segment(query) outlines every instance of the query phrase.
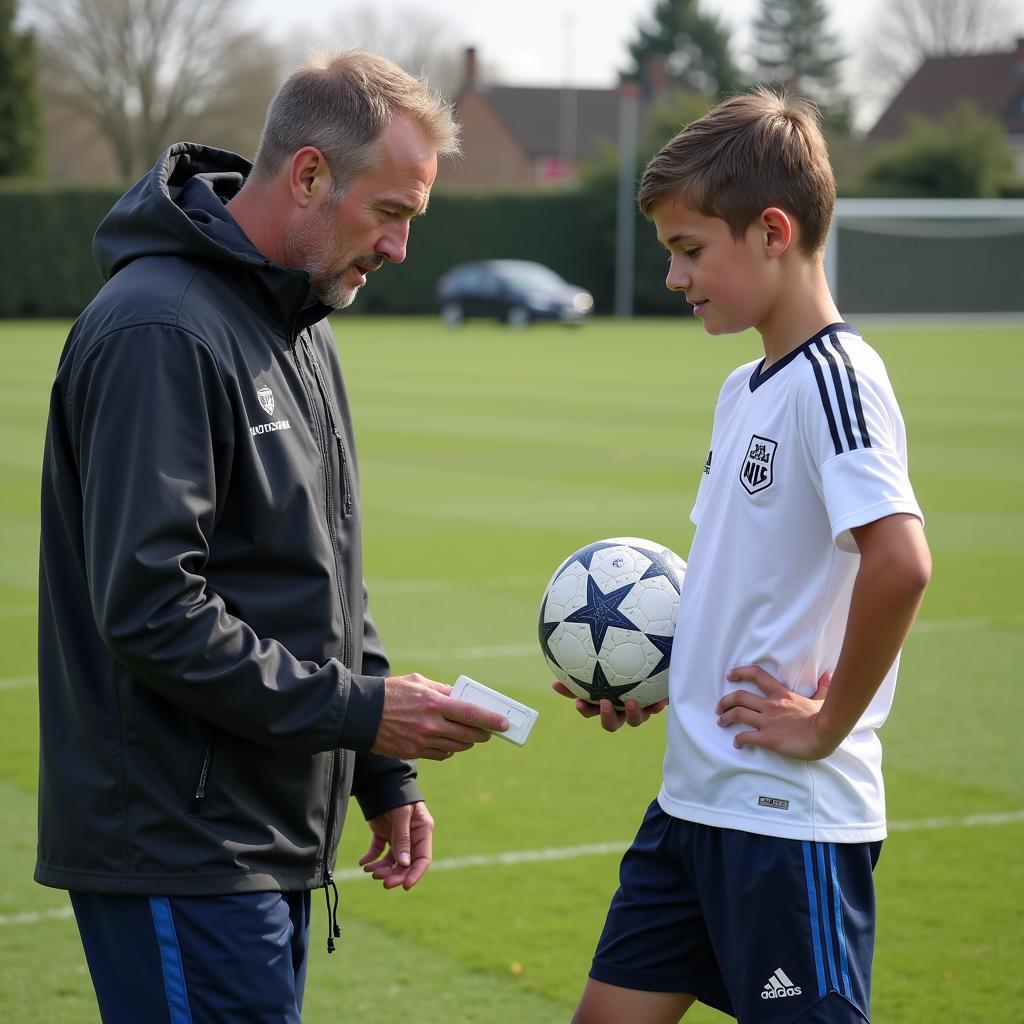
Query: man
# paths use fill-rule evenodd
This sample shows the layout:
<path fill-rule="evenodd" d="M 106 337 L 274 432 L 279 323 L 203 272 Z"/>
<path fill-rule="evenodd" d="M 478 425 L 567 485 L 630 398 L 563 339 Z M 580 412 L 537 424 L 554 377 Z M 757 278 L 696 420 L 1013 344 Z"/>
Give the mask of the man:
<path fill-rule="evenodd" d="M 370 272 L 404 259 L 411 220 L 426 210 L 439 154 L 456 150 L 456 127 L 447 107 L 398 67 L 369 53 L 353 51 L 293 74 L 271 104 L 254 167 L 233 154 L 191 144 L 174 145 L 101 223 L 93 246 L 108 281 L 71 330 L 53 388 L 43 467 L 39 653 L 41 744 L 38 882 L 69 889 L 104 1022 L 298 1022 L 303 998 L 311 889 L 323 887 L 330 911 L 328 949 L 339 932 L 332 869 L 349 793 L 356 795 L 373 835 L 362 865 L 388 888 L 414 886 L 430 864 L 432 823 L 407 758 L 445 759 L 507 727 L 506 719 L 450 698 L 448 687 L 416 675 L 390 677 L 362 584 L 359 489 L 348 404 L 325 314 L 350 303 Z"/>

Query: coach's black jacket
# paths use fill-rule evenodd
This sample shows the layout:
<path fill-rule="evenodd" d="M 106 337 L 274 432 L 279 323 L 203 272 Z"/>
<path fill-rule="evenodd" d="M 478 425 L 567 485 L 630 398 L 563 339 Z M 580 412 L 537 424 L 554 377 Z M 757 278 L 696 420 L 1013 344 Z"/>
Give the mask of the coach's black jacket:
<path fill-rule="evenodd" d="M 324 306 L 309 303 L 308 274 L 271 263 L 255 250 L 222 206 L 240 187 L 250 165 L 231 153 L 179 143 L 116 205 L 97 231 L 93 249 L 108 282 L 74 325 L 53 386 L 43 462 L 39 642 L 41 745 L 37 882 L 70 890 L 171 895 L 313 888 L 328 882 L 350 790 L 368 818 L 420 798 L 412 764 L 368 754 L 379 725 L 388 663 L 366 609 L 362 575 L 358 486 L 349 411 Z"/>

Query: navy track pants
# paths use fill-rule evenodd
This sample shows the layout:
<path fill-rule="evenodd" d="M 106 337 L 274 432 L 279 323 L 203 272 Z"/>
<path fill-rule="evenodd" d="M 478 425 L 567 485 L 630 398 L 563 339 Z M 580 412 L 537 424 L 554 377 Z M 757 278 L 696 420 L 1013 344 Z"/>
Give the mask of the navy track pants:
<path fill-rule="evenodd" d="M 104 1024 L 300 1024 L 309 937 L 310 893 L 265 892 L 195 897 L 125 896 L 74 892 L 70 894 Z"/>

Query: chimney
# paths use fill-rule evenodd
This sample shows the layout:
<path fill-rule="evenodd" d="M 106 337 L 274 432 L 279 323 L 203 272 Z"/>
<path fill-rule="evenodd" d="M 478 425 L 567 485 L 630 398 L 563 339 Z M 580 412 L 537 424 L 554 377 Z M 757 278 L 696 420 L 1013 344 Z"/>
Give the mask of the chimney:
<path fill-rule="evenodd" d="M 475 91 L 477 87 L 477 53 L 475 47 L 470 46 L 465 48 L 464 57 L 464 75 L 462 87 L 462 92 Z"/>
<path fill-rule="evenodd" d="M 654 53 L 648 57 L 643 68 L 643 77 L 646 94 L 650 97 L 661 97 L 669 92 L 670 82 L 665 54 Z"/>

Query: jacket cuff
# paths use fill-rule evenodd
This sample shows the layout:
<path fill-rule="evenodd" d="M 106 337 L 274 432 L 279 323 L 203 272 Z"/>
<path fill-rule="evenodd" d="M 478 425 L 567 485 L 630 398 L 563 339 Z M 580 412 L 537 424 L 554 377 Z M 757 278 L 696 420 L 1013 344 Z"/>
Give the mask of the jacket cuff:
<path fill-rule="evenodd" d="M 355 795 L 365 819 L 369 820 L 397 807 L 413 803 L 422 802 L 424 798 L 417 784 L 415 763 L 405 760 L 384 758 L 373 754 L 362 754 L 357 757 Z"/>
<path fill-rule="evenodd" d="M 353 674 L 349 677 L 348 696 L 338 746 L 358 752 L 369 752 L 375 742 L 383 712 L 385 692 L 384 679 L 378 676 L 358 675 Z"/>

